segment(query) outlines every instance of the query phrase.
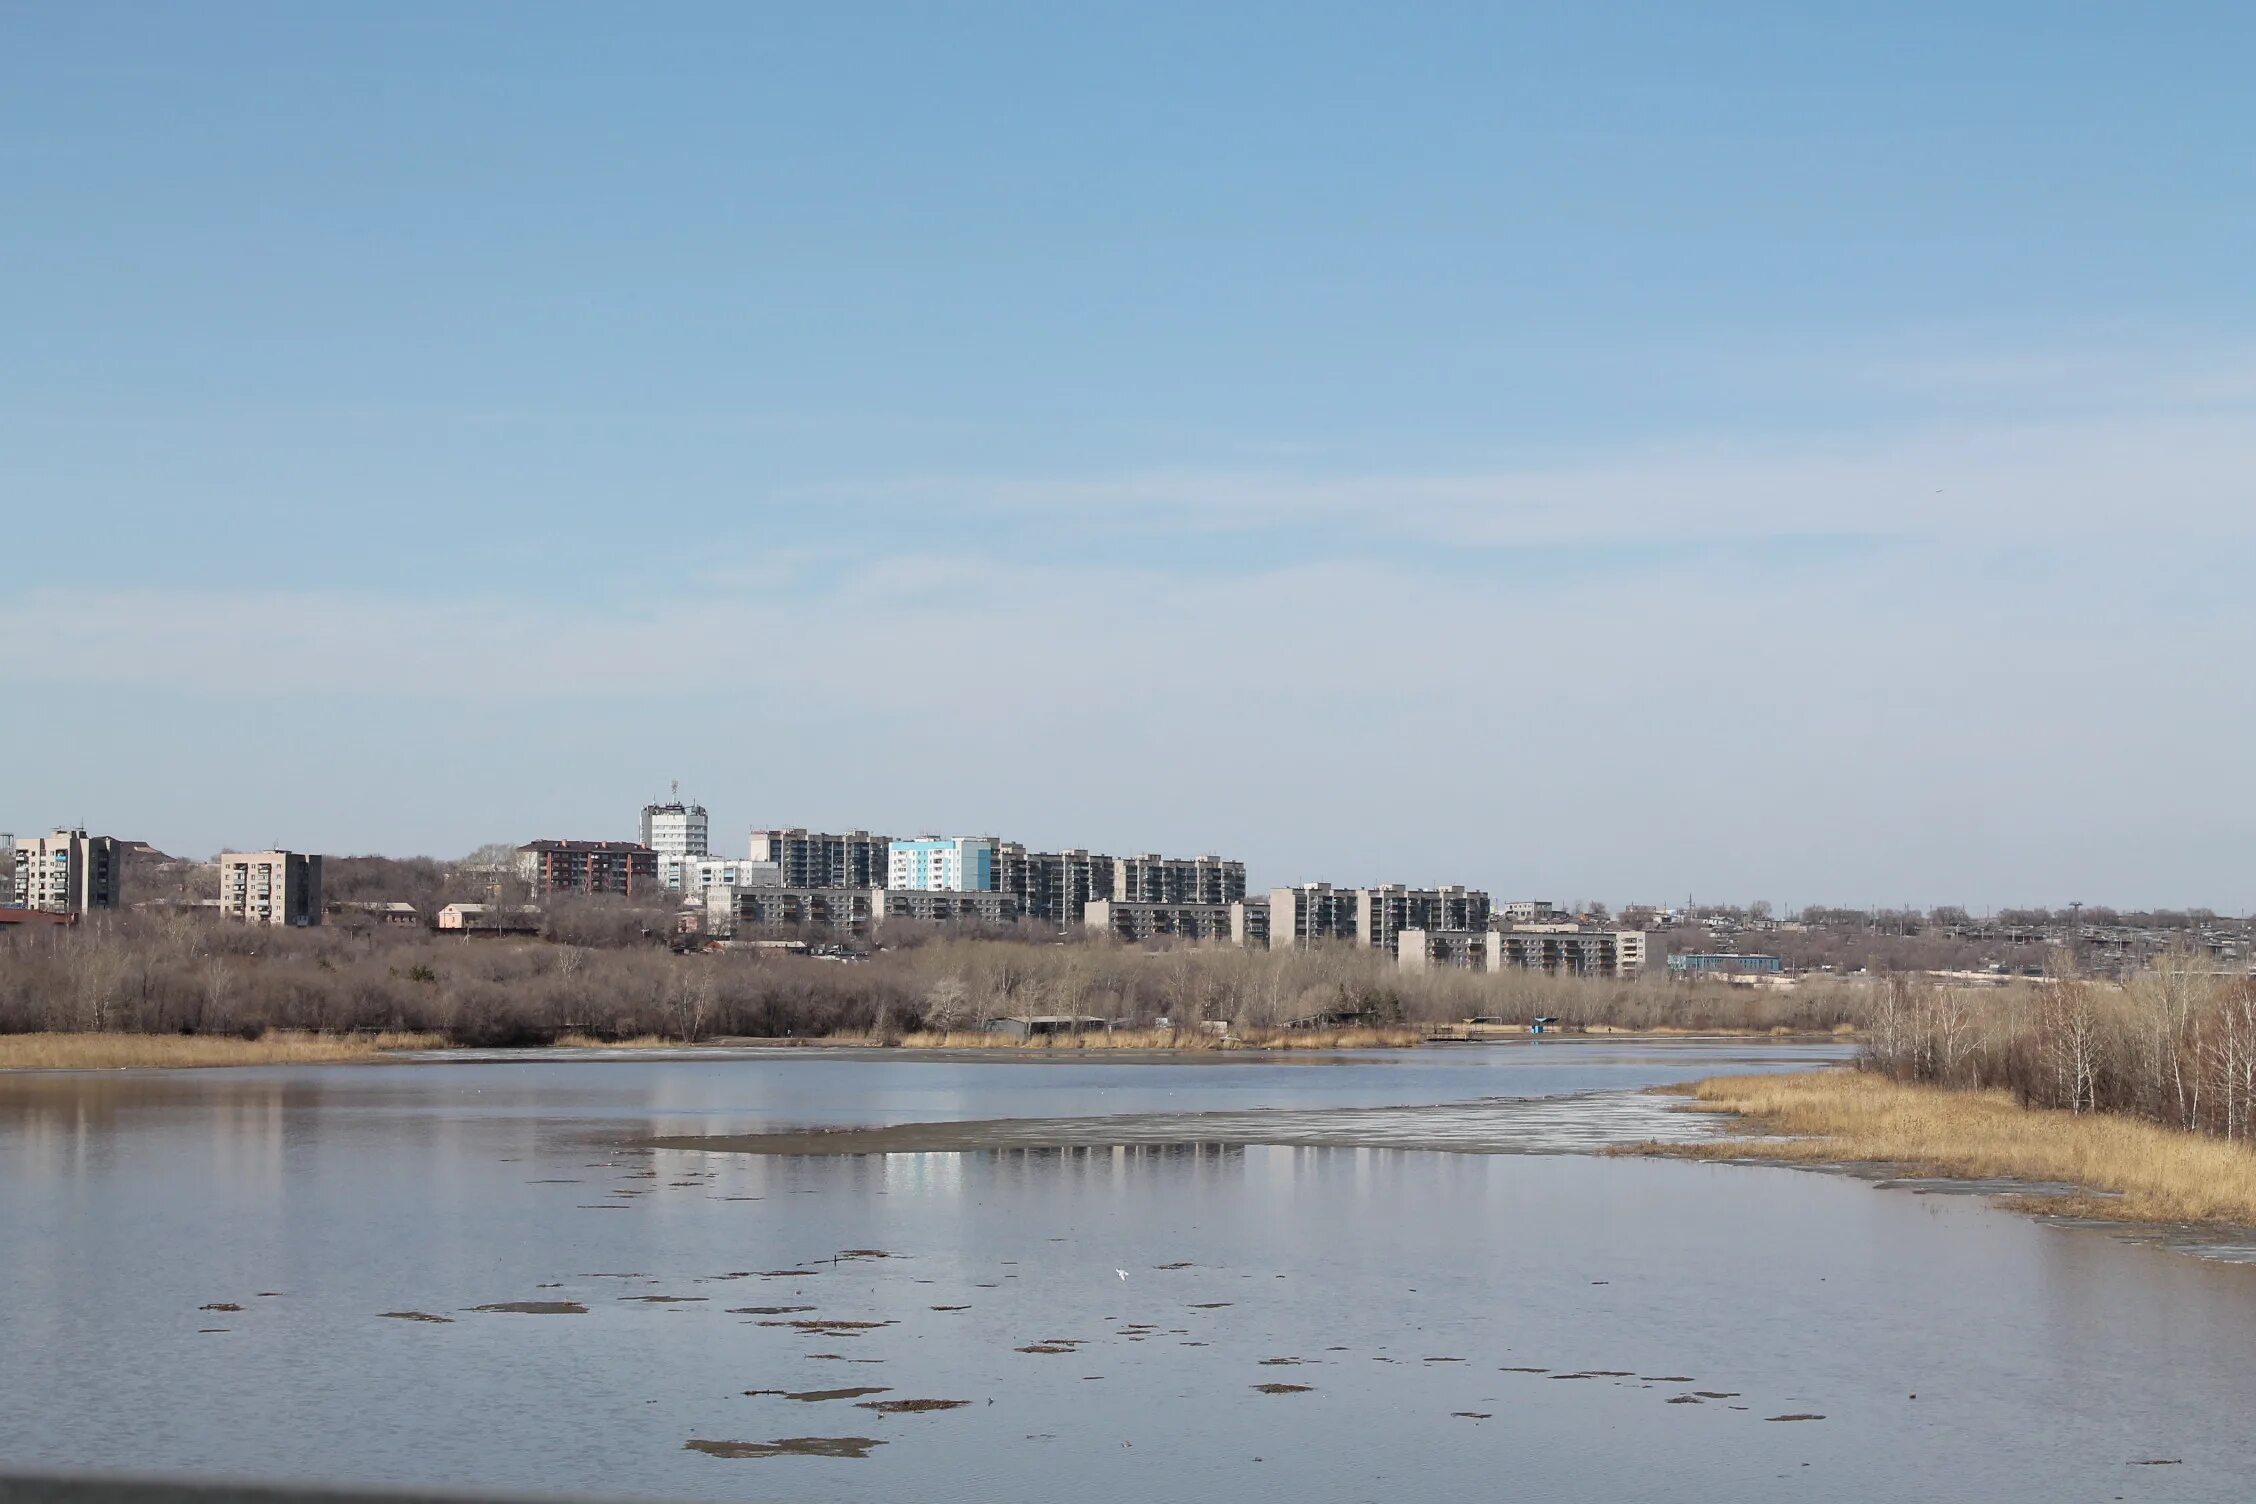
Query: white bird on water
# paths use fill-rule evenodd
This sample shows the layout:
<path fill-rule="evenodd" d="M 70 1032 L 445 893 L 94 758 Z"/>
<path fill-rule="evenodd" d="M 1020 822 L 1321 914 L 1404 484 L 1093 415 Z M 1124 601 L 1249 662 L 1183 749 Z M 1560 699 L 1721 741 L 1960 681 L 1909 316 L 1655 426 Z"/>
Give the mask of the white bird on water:
<path fill-rule="evenodd" d="M 1124 1281 L 1129 1277 L 1128 1272 L 1123 1269 L 1116 1269 L 1115 1271 L 1119 1278 Z"/>

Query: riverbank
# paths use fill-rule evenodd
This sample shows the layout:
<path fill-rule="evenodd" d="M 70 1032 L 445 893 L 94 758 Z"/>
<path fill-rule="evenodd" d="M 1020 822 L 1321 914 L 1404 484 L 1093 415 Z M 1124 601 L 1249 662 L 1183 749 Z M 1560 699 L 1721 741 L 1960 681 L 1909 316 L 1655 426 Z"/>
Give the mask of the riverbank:
<path fill-rule="evenodd" d="M 866 1035 L 838 1037 L 831 1042 L 846 1044 L 881 1044 L 908 1050 L 1011 1050 L 1064 1053 L 1122 1051 L 1192 1054 L 1250 1050 L 1331 1050 L 1415 1048 L 1425 1041 L 1421 1029 L 1381 1026 L 1290 1029 L 1250 1028 L 1223 1034 L 1202 1030 L 1093 1030 L 1070 1034 L 1027 1035 L 982 1031 L 923 1031 L 884 1041 Z"/>
<path fill-rule="evenodd" d="M 272 1030 L 252 1040 L 226 1034 L 195 1036 L 106 1032 L 54 1032 L 0 1035 L 0 1070 L 189 1068 L 254 1065 L 365 1062 L 395 1051 L 442 1048 L 446 1041 L 438 1035 L 410 1033 L 336 1034 Z"/>
<path fill-rule="evenodd" d="M 1735 1114 L 1758 1133 L 1695 1144 L 1643 1143 L 1617 1152 L 1703 1159 L 1887 1166 L 1913 1175 L 2074 1185 L 2082 1194 L 2031 1198 L 2031 1209 L 2126 1222 L 2256 1226 L 2256 1148 L 2184 1132 L 2127 1116 L 2024 1107 L 2003 1091 L 1970 1091 L 1901 1083 L 1865 1072 L 1832 1070 L 1799 1074 L 1719 1077 L 1660 1091 L 1686 1094 L 1685 1110 Z"/>

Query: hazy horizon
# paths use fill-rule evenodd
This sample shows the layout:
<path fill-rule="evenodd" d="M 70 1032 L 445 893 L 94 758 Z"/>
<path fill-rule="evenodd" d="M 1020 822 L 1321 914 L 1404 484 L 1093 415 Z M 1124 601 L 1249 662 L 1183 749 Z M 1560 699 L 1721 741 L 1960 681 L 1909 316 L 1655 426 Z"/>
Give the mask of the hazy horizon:
<path fill-rule="evenodd" d="M 2241 76 L 2256 17 L 2224 4 L 2142 15 L 1995 2 L 1911 15 L 1762 5 L 1546 7 L 1411 18 L 1329 5 L 775 13 L 693 3 L 634 18 L 607 9 L 85 4 L 0 20 L 1 253 L 0 472 L 12 590 L 0 602 L 0 831 L 78 823 L 188 856 L 235 846 L 458 856 L 487 841 L 622 836 L 671 779 L 711 810 L 721 855 L 757 824 L 997 834 L 1035 846 L 1239 856 L 1256 882 L 1453 882 L 1565 901 L 2256 908 L 2248 749 L 2256 735 L 2255 105 Z"/>

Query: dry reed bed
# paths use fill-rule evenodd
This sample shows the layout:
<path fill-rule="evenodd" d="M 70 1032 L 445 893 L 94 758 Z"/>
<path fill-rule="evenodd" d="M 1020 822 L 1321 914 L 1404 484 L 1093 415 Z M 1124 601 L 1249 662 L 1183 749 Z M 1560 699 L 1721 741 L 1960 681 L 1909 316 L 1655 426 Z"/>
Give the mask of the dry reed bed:
<path fill-rule="evenodd" d="M 1900 1165 L 1915 1173 L 1961 1178 L 2059 1182 L 2115 1195 L 2044 1200 L 2044 1208 L 2123 1221 L 2256 1225 L 2256 1149 L 2116 1114 L 2024 1107 L 2002 1090 L 1963 1090 L 1895 1082 L 1867 1072 L 1834 1070 L 1800 1074 L 1718 1077 L 1694 1084 L 1688 1109 L 1740 1115 L 1767 1134 L 1691 1145 L 1643 1145 L 1632 1151 L 1697 1158 Z"/>
<path fill-rule="evenodd" d="M 369 1061 L 388 1051 L 444 1047 L 444 1038 L 434 1034 L 391 1033 L 346 1035 L 274 1031 L 252 1040 L 226 1035 L 195 1036 L 89 1032 L 0 1035 L 0 1069 L 96 1069 L 198 1067 L 302 1063 L 345 1063 Z"/>

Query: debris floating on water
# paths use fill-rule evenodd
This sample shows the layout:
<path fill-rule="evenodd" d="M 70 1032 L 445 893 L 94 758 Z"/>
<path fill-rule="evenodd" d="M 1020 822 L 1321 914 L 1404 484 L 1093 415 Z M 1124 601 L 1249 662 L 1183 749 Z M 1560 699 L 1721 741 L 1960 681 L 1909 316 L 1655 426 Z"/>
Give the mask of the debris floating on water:
<path fill-rule="evenodd" d="M 728 1441 L 692 1439 L 684 1443 L 684 1449 L 722 1458 L 766 1458 L 780 1456 L 799 1456 L 837 1458 L 866 1458 L 872 1448 L 886 1444 L 882 1439 L 861 1437 L 800 1437 L 767 1442 Z"/>

